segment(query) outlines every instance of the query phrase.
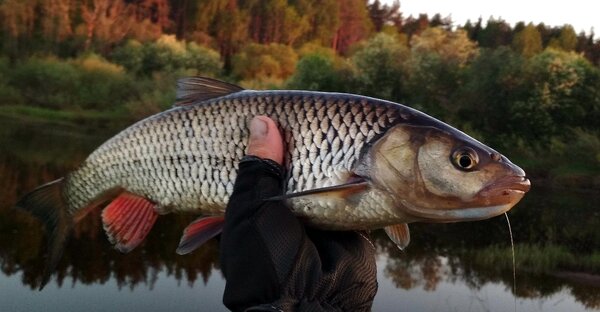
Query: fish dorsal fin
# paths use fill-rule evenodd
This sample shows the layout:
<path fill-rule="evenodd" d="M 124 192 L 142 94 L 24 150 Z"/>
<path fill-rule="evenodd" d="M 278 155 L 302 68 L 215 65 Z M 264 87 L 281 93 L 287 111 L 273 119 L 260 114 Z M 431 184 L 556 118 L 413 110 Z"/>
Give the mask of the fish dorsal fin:
<path fill-rule="evenodd" d="M 299 197 L 315 195 L 328 196 L 338 196 L 343 197 L 348 196 L 361 191 L 369 187 L 368 182 L 362 179 L 356 179 L 358 180 L 347 183 L 339 185 L 324 187 L 310 190 L 302 191 L 294 193 L 286 194 L 265 199 L 267 201 L 275 201 L 282 200 Z"/>
<path fill-rule="evenodd" d="M 410 234 L 408 224 L 404 223 L 388 226 L 384 228 L 385 231 L 391 240 L 397 245 L 400 250 L 404 250 L 409 244 L 410 240 Z"/>
<path fill-rule="evenodd" d="M 217 98 L 244 90 L 242 87 L 222 81 L 205 77 L 188 77 L 179 79 L 177 83 L 176 100 L 174 106 L 183 106 L 208 100 L 213 98 Z"/>

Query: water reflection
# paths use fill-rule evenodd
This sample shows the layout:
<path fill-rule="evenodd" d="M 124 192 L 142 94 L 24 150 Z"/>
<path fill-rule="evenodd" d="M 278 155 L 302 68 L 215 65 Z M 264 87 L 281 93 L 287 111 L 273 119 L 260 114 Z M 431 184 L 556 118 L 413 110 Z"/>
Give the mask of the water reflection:
<path fill-rule="evenodd" d="M 547 300 L 560 300 L 569 308 L 582 306 L 591 310 L 600 308 L 600 220 L 595 204 L 600 198 L 596 192 L 571 192 L 534 188 L 521 204 L 510 214 L 517 247 L 517 296 L 519 300 L 533 300 L 539 307 Z M 480 294 L 492 289 L 510 300 L 513 283 L 509 241 L 506 223 L 501 217 L 486 221 L 469 223 L 440 225 L 412 224 L 412 243 L 405 252 L 400 252 L 383 232 L 374 232 L 372 237 L 378 249 L 378 267 L 380 287 L 375 307 L 385 311 L 390 303 L 403 298 L 402 294 L 442 294 L 448 296 L 459 289 Z M 68 127 L 5 123 L 0 130 L 0 244 L 0 282 L 19 278 L 22 286 L 32 290 L 36 289 L 41 278 L 45 243 L 39 222 L 22 213 L 9 209 L 20 195 L 42 183 L 60 177 L 74 167 L 92 150 L 115 131 L 108 129 L 93 135 L 73 134 L 75 130 Z M 94 211 L 78 224 L 50 284 L 60 287 L 69 286 L 114 284 L 117 289 L 154 288 L 162 277 L 190 286 L 218 289 L 219 295 L 223 285 L 218 262 L 218 240 L 213 240 L 190 255 L 180 256 L 174 254 L 182 231 L 195 215 L 170 215 L 159 218 L 145 242 L 131 253 L 123 255 L 111 247 L 103 232 L 98 211 Z M 459 300 L 481 302 L 471 297 L 458 295 Z"/>

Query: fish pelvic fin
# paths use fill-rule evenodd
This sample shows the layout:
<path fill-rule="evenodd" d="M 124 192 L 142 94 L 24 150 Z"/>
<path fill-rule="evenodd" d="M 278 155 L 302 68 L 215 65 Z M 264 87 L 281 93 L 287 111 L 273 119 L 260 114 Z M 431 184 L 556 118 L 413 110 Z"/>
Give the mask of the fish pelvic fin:
<path fill-rule="evenodd" d="M 47 239 L 47 259 L 39 289 L 42 290 L 49 280 L 58 263 L 62 256 L 65 244 L 73 226 L 73 221 L 68 212 L 67 206 L 63 196 L 64 179 L 62 178 L 43 185 L 30 192 L 17 202 L 15 208 L 21 210 L 29 212 L 43 223 L 45 228 Z"/>
<path fill-rule="evenodd" d="M 397 246 L 400 250 L 404 250 L 408 246 L 410 242 L 410 233 L 408 225 L 405 223 L 398 224 L 385 227 L 384 229 L 386 233 L 389 237 Z"/>
<path fill-rule="evenodd" d="M 158 216 L 156 209 L 156 205 L 144 197 L 128 192 L 123 192 L 108 205 L 102 212 L 102 219 L 105 231 L 111 243 L 115 244 L 115 248 L 124 253 L 128 253 L 140 244 L 145 238 L 153 226 Z"/>
<path fill-rule="evenodd" d="M 222 81 L 206 77 L 187 77 L 178 80 L 177 85 L 175 107 L 192 104 L 238 92 L 244 90 L 242 87 Z"/>
<path fill-rule="evenodd" d="M 176 251 L 178 255 L 184 255 L 189 253 L 196 249 L 209 240 L 221 233 L 224 226 L 224 217 L 219 217 L 215 216 L 213 217 L 202 217 L 195 220 L 185 228 L 183 235 L 181 238 L 179 245 Z"/>

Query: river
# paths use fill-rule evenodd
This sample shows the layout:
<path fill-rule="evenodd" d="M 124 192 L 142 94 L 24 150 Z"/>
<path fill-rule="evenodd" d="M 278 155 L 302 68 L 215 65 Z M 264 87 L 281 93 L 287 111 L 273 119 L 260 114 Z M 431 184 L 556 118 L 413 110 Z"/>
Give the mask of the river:
<path fill-rule="evenodd" d="M 28 121 L 0 119 L 0 311 L 226 311 L 221 302 L 224 284 L 218 261 L 218 240 L 214 239 L 190 255 L 178 256 L 175 252 L 182 231 L 195 215 L 162 215 L 143 244 L 129 254 L 122 254 L 111 247 L 103 232 L 98 211 L 94 211 L 79 223 L 50 282 L 42 292 L 37 290 L 43 267 L 45 242 L 40 223 L 23 213 L 10 209 L 19 197 L 36 186 L 62 176 L 84 159 L 88 153 L 117 131 L 114 127 L 99 124 L 80 126 L 48 124 Z M 508 228 L 504 216 L 477 222 L 450 224 L 410 224 L 412 242 L 405 251 L 399 251 L 383 232 L 375 231 L 371 235 L 376 246 L 379 287 L 373 311 L 515 311 L 531 311 L 600 311 L 600 192 L 545 188 L 534 181 L 532 189 L 516 207 L 509 212 L 516 246 L 516 293 L 513 289 L 513 271 Z"/>

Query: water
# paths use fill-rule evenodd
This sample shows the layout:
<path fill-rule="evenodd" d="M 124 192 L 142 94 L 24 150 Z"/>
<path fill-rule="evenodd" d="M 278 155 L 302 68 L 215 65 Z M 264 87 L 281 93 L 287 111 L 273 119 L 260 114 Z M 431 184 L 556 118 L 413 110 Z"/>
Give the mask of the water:
<path fill-rule="evenodd" d="M 52 279 L 42 292 L 35 290 L 43 269 L 42 253 L 44 242 L 40 224 L 26 215 L 9 209 L 20 195 L 40 184 L 62 176 L 116 130 L 98 125 L 82 128 L 19 122 L 1 119 L 0 128 L 0 311 L 165 311 L 226 311 L 221 302 L 224 284 L 218 261 L 218 240 L 212 240 L 200 249 L 187 256 L 178 256 L 175 252 L 182 230 L 196 217 L 191 215 L 171 215 L 160 217 L 145 242 L 130 254 L 123 255 L 111 247 L 102 230 L 98 211 L 85 218 L 78 226 Z M 373 306 L 374 311 L 503 311 L 514 310 L 513 273 L 510 244 L 504 218 L 499 217 L 486 221 L 452 224 L 411 224 L 411 243 L 403 253 L 380 231 L 372 233 L 377 252 L 379 289 Z M 542 188 L 534 182 L 534 188 L 517 207 L 509 212 L 515 237 L 516 275 L 519 282 L 516 295 L 517 311 L 600 311 L 600 211 L 596 208 L 600 198 L 597 191 L 584 192 Z"/>

